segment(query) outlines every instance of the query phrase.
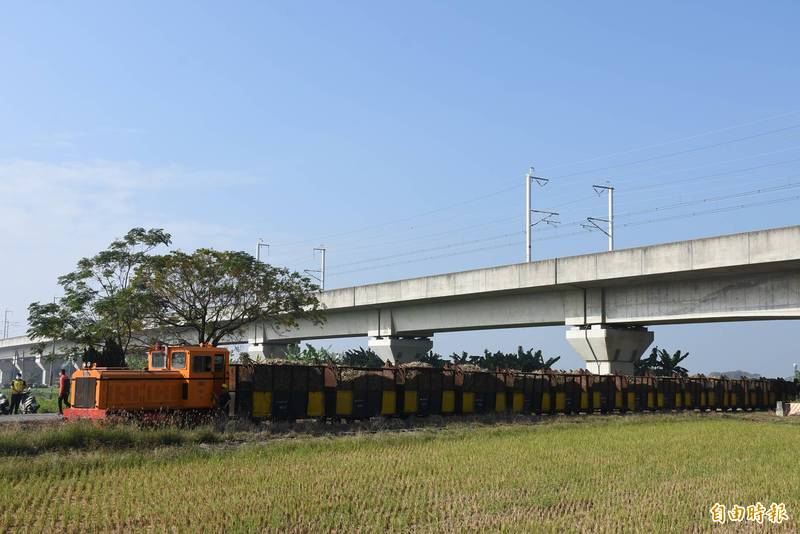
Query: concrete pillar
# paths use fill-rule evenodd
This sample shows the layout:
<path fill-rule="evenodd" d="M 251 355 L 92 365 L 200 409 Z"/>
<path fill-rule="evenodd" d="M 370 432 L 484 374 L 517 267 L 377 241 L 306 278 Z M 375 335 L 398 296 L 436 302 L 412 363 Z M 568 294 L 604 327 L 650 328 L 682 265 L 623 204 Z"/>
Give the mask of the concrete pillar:
<path fill-rule="evenodd" d="M 24 376 L 24 352 L 22 358 L 16 350 L 12 359 L 12 363 L 14 370 L 11 379 L 13 379 L 18 372 Z"/>
<path fill-rule="evenodd" d="M 591 325 L 591 327 L 578 327 L 567 330 L 566 339 L 570 344 L 586 362 L 588 371 L 595 374 L 617 374 L 634 375 L 634 361 L 638 360 L 654 340 L 654 334 L 645 328 L 635 327 L 629 328 L 598 325 Z"/>
<path fill-rule="evenodd" d="M 368 347 L 376 353 L 382 360 L 397 364 L 410 362 L 417 360 L 431 350 L 433 343 L 431 339 L 426 337 L 416 338 L 408 338 L 393 336 L 374 337 L 368 340 Z"/>
<path fill-rule="evenodd" d="M 250 340 L 247 352 L 252 360 L 257 360 L 262 359 L 281 358 L 285 357 L 286 353 L 292 345 L 288 343 L 268 343 L 255 342 Z"/>
<path fill-rule="evenodd" d="M 48 385 L 47 377 L 47 373 L 46 369 L 42 360 L 42 356 L 38 355 L 40 356 L 36 356 L 34 362 L 37 368 L 36 372 L 38 375 L 39 384 L 44 385 Z"/>
<path fill-rule="evenodd" d="M 262 347 L 265 358 L 284 358 L 292 345 L 288 343 L 264 343 Z"/>

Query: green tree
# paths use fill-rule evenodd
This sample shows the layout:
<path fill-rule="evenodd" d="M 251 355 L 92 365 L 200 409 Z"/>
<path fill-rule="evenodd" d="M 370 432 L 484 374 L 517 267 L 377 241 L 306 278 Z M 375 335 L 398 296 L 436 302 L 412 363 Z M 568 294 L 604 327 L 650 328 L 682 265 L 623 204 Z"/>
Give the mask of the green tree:
<path fill-rule="evenodd" d="M 331 363 L 336 364 L 339 362 L 340 358 L 338 354 L 334 352 L 328 347 L 316 348 L 306 342 L 305 348 L 301 350 L 297 345 L 291 345 L 285 355 L 285 359 L 318 365 Z"/>
<path fill-rule="evenodd" d="M 552 369 L 553 365 L 560 360 L 560 356 L 552 357 L 545 359 L 541 350 L 537 350 L 534 352 L 532 348 L 524 352 L 521 346 L 518 349 L 519 369 L 524 372 L 529 372 Z"/>
<path fill-rule="evenodd" d="M 532 349 L 524 350 L 522 346 L 518 346 L 516 353 L 505 353 L 501 351 L 497 351 L 493 353 L 487 349 L 482 356 L 469 356 L 465 353 L 460 357 L 454 354 L 453 359 L 454 363 L 470 363 L 478 366 L 484 369 L 491 370 L 510 369 L 525 372 L 531 372 L 542 370 L 551 369 L 556 362 L 560 360 L 560 357 L 554 357 L 545 359 L 540 349 L 535 351 Z"/>
<path fill-rule="evenodd" d="M 441 355 L 430 350 L 429 352 L 419 357 L 418 361 L 429 364 L 435 368 L 443 368 L 445 361 Z"/>
<path fill-rule="evenodd" d="M 659 352 L 659 369 L 664 376 L 678 375 L 681 376 L 688 376 L 688 370 L 678 364 L 682 362 L 689 356 L 688 352 L 684 353 L 680 350 L 677 350 L 672 356 L 666 349 L 661 349 Z"/>
<path fill-rule="evenodd" d="M 680 365 L 690 354 L 687 352 L 683 354 L 681 350 L 677 350 L 674 354 L 670 354 L 666 349 L 661 349 L 655 346 L 647 357 L 641 357 L 635 363 L 635 374 L 640 375 L 649 374 L 659 376 L 688 376 L 688 370 Z"/>
<path fill-rule="evenodd" d="M 148 357 L 145 351 L 133 353 L 129 352 L 126 356 L 126 362 L 127 366 L 133 369 L 147 369 L 148 363 Z"/>
<path fill-rule="evenodd" d="M 268 327 L 279 329 L 290 329 L 297 326 L 298 319 L 307 319 L 319 324 L 323 319 L 317 295 L 318 287 L 308 278 L 297 273 L 258 261 L 248 253 L 201 248 L 190 254 L 180 251 L 174 251 L 167 255 L 151 256 L 138 272 L 137 284 L 151 299 L 150 318 L 155 326 L 165 329 L 180 342 L 218 345 L 225 337 L 240 337 L 242 327 L 252 322 L 262 322 Z"/>
<path fill-rule="evenodd" d="M 370 349 L 364 349 L 362 346 L 357 349 L 350 349 L 344 352 L 341 357 L 341 364 L 347 366 L 360 367 L 379 368 L 384 366 L 384 362 L 375 352 Z"/>
<path fill-rule="evenodd" d="M 462 351 L 460 355 L 454 352 L 450 357 L 453 364 L 457 365 L 461 365 L 469 363 L 469 355 L 466 351 Z"/>
<path fill-rule="evenodd" d="M 652 375 L 657 375 L 658 363 L 658 348 L 655 346 L 648 356 L 641 355 L 638 360 L 634 361 L 634 372 L 636 376 L 641 376 L 649 374 Z"/>
<path fill-rule="evenodd" d="M 139 337 L 150 300 L 133 281 L 137 271 L 149 258 L 151 252 L 160 246 L 169 246 L 172 236 L 161 229 L 133 228 L 123 238 L 114 240 L 107 249 L 92 257 L 79 260 L 75 271 L 59 277 L 58 282 L 63 289 L 63 296 L 52 303 L 33 302 L 29 307 L 29 337 L 43 341 L 47 339 L 68 341 L 71 345 L 66 356 L 73 359 L 83 354 L 87 361 L 96 357 L 99 364 L 124 364 L 128 351 L 139 350 L 145 342 Z"/>

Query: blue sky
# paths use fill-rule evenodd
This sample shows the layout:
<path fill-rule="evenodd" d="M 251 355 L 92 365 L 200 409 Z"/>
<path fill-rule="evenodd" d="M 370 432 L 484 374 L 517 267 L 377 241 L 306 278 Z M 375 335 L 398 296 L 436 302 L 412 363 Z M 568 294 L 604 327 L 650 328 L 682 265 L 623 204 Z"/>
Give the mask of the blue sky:
<path fill-rule="evenodd" d="M 23 333 L 26 304 L 58 293 L 54 278 L 134 225 L 165 227 L 174 234 L 176 246 L 189 249 L 202 245 L 252 251 L 259 236 L 271 244 L 269 260 L 301 270 L 317 266 L 310 249 L 323 244 L 328 248 L 329 288 L 522 261 L 523 175 L 530 164 L 553 181 L 536 192 L 535 208 L 561 212 L 562 227 L 536 229 L 535 257 L 554 257 L 604 250 L 604 237 L 567 223 L 605 214 L 605 199 L 592 195 L 591 184 L 609 181 L 617 188 L 618 248 L 798 223 L 800 187 L 800 122 L 797 3 L 717 2 L 706 3 L 430 2 L 253 2 L 26 3 L 6 5 L 0 23 L 0 251 L 0 307 L 12 309 L 13 333 Z M 796 322 L 656 327 L 656 344 L 692 351 L 689 368 L 702 371 L 741 368 L 786 376 L 799 356 L 795 347 Z M 565 368 L 581 365 L 563 338 L 563 327 L 435 336 L 436 351 L 533 346 L 562 356 Z M 335 349 L 365 340 L 332 343 Z"/>

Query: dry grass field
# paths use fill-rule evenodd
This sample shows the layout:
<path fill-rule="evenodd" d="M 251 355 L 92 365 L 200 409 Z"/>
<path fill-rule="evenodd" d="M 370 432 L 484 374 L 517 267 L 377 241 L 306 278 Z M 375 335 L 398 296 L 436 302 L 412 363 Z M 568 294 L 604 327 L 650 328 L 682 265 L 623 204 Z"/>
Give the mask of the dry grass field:
<path fill-rule="evenodd" d="M 0 513 L 0 532 L 176 531 L 187 532 L 314 531 L 408 531 L 431 532 L 485 531 L 540 532 L 673 532 L 745 530 L 797 532 L 796 513 L 800 512 L 799 423 L 767 416 L 683 414 L 594 417 L 558 417 L 539 424 L 449 425 L 445 428 L 348 436 L 302 437 L 263 440 L 256 435 L 215 436 L 209 431 L 142 431 L 126 429 L 92 429 L 63 426 L 47 429 L 0 429 L 0 481 L 4 487 Z M 781 525 L 746 523 L 713 526 L 708 510 L 714 503 L 747 505 L 756 503 L 785 502 L 790 519 Z"/>

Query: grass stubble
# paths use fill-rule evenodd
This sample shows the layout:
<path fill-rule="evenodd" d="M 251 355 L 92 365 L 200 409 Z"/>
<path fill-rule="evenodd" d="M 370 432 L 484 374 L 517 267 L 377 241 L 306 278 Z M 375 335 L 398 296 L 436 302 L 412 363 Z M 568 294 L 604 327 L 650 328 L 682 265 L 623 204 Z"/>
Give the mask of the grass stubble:
<path fill-rule="evenodd" d="M 710 505 L 785 502 L 791 519 L 780 526 L 741 524 L 739 529 L 797 532 L 794 516 L 800 509 L 800 469 L 797 462 L 800 426 L 765 416 L 684 414 L 550 418 L 546 423 L 456 424 L 413 431 L 267 439 L 258 431 L 218 433 L 211 429 L 139 428 L 128 425 L 99 426 L 83 424 L 0 428 L 0 483 L 4 487 L 0 508 L 0 531 L 28 532 L 153 531 L 232 532 L 386 531 L 633 532 L 701 532 L 715 530 L 708 513 Z"/>

